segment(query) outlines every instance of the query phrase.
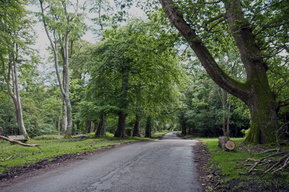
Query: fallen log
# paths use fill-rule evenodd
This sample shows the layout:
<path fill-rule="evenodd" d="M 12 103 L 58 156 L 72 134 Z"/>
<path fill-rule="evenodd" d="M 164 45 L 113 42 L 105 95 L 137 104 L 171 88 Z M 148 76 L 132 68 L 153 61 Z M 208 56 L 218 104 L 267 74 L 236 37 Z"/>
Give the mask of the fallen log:
<path fill-rule="evenodd" d="M 19 141 L 14 140 L 1 135 L 0 134 L 0 139 L 2 139 L 10 142 L 11 143 L 17 144 L 22 146 L 29 147 L 40 147 L 40 145 L 38 144 L 29 144 L 23 143 Z"/>

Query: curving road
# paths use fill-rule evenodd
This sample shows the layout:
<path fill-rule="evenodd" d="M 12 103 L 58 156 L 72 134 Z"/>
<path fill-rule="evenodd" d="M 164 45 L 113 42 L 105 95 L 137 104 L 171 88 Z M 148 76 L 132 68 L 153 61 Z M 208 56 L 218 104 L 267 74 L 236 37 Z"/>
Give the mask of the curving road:
<path fill-rule="evenodd" d="M 11 183 L 0 187 L 0 192 L 198 192 L 202 190 L 197 180 L 196 166 L 193 160 L 192 146 L 197 141 L 179 139 L 174 133 L 169 133 L 161 140 L 150 142 L 143 142 L 127 145 L 90 156 L 85 159 L 48 171 L 44 173 L 23 179 L 14 180 L 12 184 Z"/>

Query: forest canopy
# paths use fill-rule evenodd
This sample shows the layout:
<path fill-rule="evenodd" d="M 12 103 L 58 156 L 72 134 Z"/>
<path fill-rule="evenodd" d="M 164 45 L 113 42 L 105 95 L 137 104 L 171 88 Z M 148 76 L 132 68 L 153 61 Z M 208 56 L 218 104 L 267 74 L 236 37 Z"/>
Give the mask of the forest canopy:
<path fill-rule="evenodd" d="M 0 126 L 3 130 L 3 135 L 23 135 L 27 137 L 60 134 L 68 138 L 76 134 L 95 132 L 95 137 L 104 137 L 107 131 L 113 133 L 116 137 L 137 136 L 151 137 L 151 132 L 158 130 L 179 130 L 185 135 L 212 137 L 221 136 L 241 137 L 245 136 L 248 143 L 273 143 L 288 139 L 289 102 L 288 23 L 289 2 L 284 0 L 265 1 L 257 0 L 190 1 L 168 0 L 153 1 L 107 0 L 36 0 L 30 1 L 14 0 L 8 1 L 0 0 L 0 58 L 1 62 L 0 83 Z M 132 10 L 138 10 L 143 17 L 137 17 Z M 87 38 L 89 33 L 94 37 Z"/>

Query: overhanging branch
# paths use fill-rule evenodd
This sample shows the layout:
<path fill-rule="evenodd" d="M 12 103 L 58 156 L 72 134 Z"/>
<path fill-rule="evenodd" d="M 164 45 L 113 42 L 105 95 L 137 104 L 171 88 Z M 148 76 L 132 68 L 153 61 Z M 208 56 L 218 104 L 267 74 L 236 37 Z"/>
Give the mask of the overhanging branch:
<path fill-rule="evenodd" d="M 205 46 L 200 38 L 196 33 L 194 29 L 190 27 L 190 25 L 185 21 L 183 16 L 178 10 L 175 6 L 172 0 L 159 0 L 162 6 L 164 11 L 172 24 L 177 28 L 182 35 L 187 41 L 210 76 L 218 85 L 233 95 L 241 99 L 246 102 L 250 95 L 249 89 L 247 89 L 247 85 L 236 80 L 227 75 L 218 65 L 209 51 Z"/>

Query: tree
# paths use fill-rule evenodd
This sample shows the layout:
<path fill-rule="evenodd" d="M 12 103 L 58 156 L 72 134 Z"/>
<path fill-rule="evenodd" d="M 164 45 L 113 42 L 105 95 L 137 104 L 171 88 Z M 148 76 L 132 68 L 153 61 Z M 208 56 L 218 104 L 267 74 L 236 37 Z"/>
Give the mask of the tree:
<path fill-rule="evenodd" d="M 69 86 L 70 88 L 69 61 L 70 56 L 69 49 L 73 49 L 69 45 L 73 46 L 73 41 L 80 37 L 84 30 L 84 26 L 81 21 L 82 17 L 79 12 L 80 6 L 78 1 L 75 2 L 67 0 L 39 0 L 40 4 L 42 22 L 43 22 L 46 34 L 50 42 L 50 46 L 53 52 L 54 62 L 57 78 L 60 90 L 62 95 L 63 101 L 63 125 L 64 133 L 65 137 L 70 137 L 72 129 L 72 109 L 70 97 Z M 59 56 L 60 54 L 63 66 L 62 73 L 62 79 L 59 70 Z"/>
<path fill-rule="evenodd" d="M 273 136 L 278 128 L 278 123 L 277 112 L 279 103 L 269 84 L 269 80 L 267 74 L 269 61 L 264 60 L 266 51 L 261 51 L 261 46 L 257 42 L 258 38 L 262 38 L 262 42 L 266 44 L 266 38 L 261 36 L 257 36 L 249 21 L 246 17 L 240 0 L 228 0 L 206 3 L 193 2 L 188 4 L 189 9 L 181 11 L 185 6 L 179 5 L 172 0 L 160 0 L 162 7 L 170 21 L 179 31 L 189 44 L 212 79 L 223 89 L 245 102 L 250 111 L 251 117 L 251 124 L 249 133 L 246 138 L 246 142 L 259 143 L 266 143 L 277 142 Z M 190 15 L 197 16 L 192 12 L 185 12 L 194 10 L 203 14 L 207 24 L 212 29 L 226 19 L 227 25 L 224 29 L 230 29 L 225 33 L 234 39 L 236 48 L 239 53 L 246 72 L 246 81 L 242 82 L 230 77 L 224 70 L 220 68 L 213 54 L 214 52 L 206 47 L 206 41 L 199 35 L 197 31 L 200 23 L 205 25 L 204 21 L 198 23 L 188 17 Z M 284 19 L 278 22 L 278 27 L 285 27 Z M 279 7 L 280 13 L 280 19 L 283 19 L 285 12 Z M 210 10 L 208 7 L 213 8 L 214 12 L 210 11 L 211 15 L 203 10 Z M 225 13 L 222 13 L 222 6 L 225 10 Z M 272 31 L 275 29 L 271 27 Z M 282 1 L 278 3 L 282 4 Z M 202 29 L 206 27 L 204 25 Z"/>
<path fill-rule="evenodd" d="M 173 41 L 164 33 L 160 33 L 157 26 L 152 23 L 148 23 L 138 20 L 134 20 L 125 26 L 106 31 L 104 40 L 96 47 L 94 54 L 97 65 L 94 64 L 94 69 L 91 75 L 91 79 L 90 83 L 97 96 L 98 103 L 101 105 L 110 105 L 118 108 L 118 126 L 115 132 L 115 136 L 120 137 L 125 137 L 125 127 L 127 116 L 132 113 L 135 117 L 135 125 L 134 134 L 139 135 L 140 122 L 142 116 L 155 116 L 165 110 L 166 106 L 174 105 L 177 97 L 181 77 L 182 73 L 178 64 L 176 54 L 173 48 Z"/>
<path fill-rule="evenodd" d="M 29 138 L 28 134 L 25 127 L 23 117 L 23 113 L 21 101 L 19 83 L 19 74 L 18 69 L 20 64 L 23 59 L 21 53 L 25 48 L 29 41 L 29 36 L 27 32 L 27 28 L 29 28 L 29 23 L 26 17 L 27 13 L 23 6 L 24 6 L 22 1 L 9 1 L 1 3 L 0 8 L 1 14 L 0 25 L 3 30 L 1 30 L 0 47 L 0 59 L 2 63 L 2 71 L 8 92 L 9 96 L 11 97 L 14 104 L 16 116 L 16 120 L 18 125 L 20 134 L 25 136 L 25 137 Z"/>

